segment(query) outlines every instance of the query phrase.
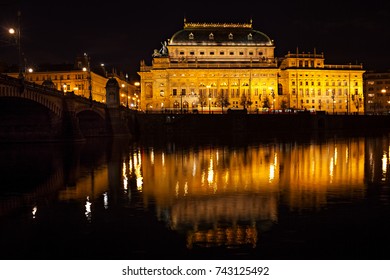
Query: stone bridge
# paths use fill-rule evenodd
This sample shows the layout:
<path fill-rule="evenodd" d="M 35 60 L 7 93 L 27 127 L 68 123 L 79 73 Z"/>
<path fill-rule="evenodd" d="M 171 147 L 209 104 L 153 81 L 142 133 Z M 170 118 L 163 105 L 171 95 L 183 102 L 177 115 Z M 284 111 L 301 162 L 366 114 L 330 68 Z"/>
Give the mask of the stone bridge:
<path fill-rule="evenodd" d="M 133 123 L 135 119 L 136 111 L 130 109 L 122 106 L 107 106 L 107 104 L 98 102 L 76 95 L 72 92 L 64 92 L 20 79 L 0 74 L 0 142 L 31 141 L 76 141 L 83 140 L 89 137 L 110 136 L 132 136 L 134 129 Z"/>

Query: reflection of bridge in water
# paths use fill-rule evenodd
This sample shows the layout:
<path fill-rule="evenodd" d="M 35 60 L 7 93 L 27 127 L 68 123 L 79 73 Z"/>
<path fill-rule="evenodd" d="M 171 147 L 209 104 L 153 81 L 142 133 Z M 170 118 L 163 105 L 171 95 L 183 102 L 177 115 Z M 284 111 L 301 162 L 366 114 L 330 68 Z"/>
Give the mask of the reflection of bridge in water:
<path fill-rule="evenodd" d="M 131 132 L 129 129 L 129 124 L 134 117 L 135 112 L 124 107 L 119 106 L 108 106 L 107 104 L 98 102 L 76 95 L 72 92 L 65 93 L 51 88 L 23 80 L 0 74 L 0 141 L 38 141 L 69 140 L 78 140 L 93 136 L 129 135 Z"/>
<path fill-rule="evenodd" d="M 0 216 L 5 216 L 9 214 L 16 209 L 24 208 L 27 204 L 31 206 L 31 212 L 35 211 L 36 207 L 36 204 L 41 198 L 51 194 L 59 189 L 63 187 L 63 180 L 64 178 L 63 169 L 57 169 L 55 173 L 51 174 L 47 179 L 47 180 L 35 188 L 32 192 L 26 193 L 15 194 L 14 192 L 12 196 L 3 197 L 0 201 Z"/>

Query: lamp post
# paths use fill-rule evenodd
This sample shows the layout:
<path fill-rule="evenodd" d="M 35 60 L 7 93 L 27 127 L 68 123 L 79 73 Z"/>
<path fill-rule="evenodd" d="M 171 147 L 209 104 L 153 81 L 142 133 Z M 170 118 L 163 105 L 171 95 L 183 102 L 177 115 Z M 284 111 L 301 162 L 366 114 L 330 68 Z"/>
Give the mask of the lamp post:
<path fill-rule="evenodd" d="M 333 115 L 335 112 L 335 107 L 334 109 L 335 105 L 335 93 L 336 92 L 332 91 L 332 97 L 331 95 L 332 101 Z"/>
<path fill-rule="evenodd" d="M 183 112 L 183 108 L 182 110 L 183 106 L 182 100 L 183 96 L 183 93 L 181 93 L 180 96 L 181 103 L 180 104 L 180 112 L 182 115 Z"/>
<path fill-rule="evenodd" d="M 23 78 L 23 70 L 22 61 L 21 42 L 21 22 L 20 24 L 21 13 L 19 10 L 17 14 L 18 16 L 18 26 L 16 29 L 12 28 L 9 29 L 9 33 L 14 36 L 16 41 L 18 52 L 18 58 L 19 76 L 17 77 L 22 78 Z"/>
<path fill-rule="evenodd" d="M 207 92 L 208 90 L 207 95 L 208 93 L 209 107 L 209 114 L 211 114 L 211 98 L 210 89 L 210 85 L 205 86 L 207 87 Z"/>
<path fill-rule="evenodd" d="M 129 98 L 129 88 L 127 85 L 126 96 L 126 107 L 128 110 L 129 106 L 129 102 L 128 104 Z M 126 82 L 128 86 L 128 74 L 126 74 Z"/>
<path fill-rule="evenodd" d="M 83 67 L 83 71 L 88 73 L 87 74 L 88 88 L 89 92 L 89 99 L 92 103 L 92 88 L 91 79 L 91 75 L 89 67 L 89 64 L 88 67 Z"/>
<path fill-rule="evenodd" d="M 134 86 L 136 86 L 136 95 L 135 93 L 136 97 L 136 107 L 138 111 L 139 107 L 140 105 L 141 107 L 139 96 L 140 98 L 139 90 L 140 82 L 136 82 L 135 81 Z"/>

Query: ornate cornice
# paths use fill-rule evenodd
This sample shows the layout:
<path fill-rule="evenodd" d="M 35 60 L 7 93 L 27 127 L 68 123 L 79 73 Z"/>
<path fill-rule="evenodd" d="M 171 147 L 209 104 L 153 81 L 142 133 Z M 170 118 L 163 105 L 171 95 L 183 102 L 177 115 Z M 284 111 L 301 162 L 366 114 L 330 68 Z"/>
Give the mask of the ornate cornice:
<path fill-rule="evenodd" d="M 186 22 L 185 20 L 184 25 L 184 29 L 191 28 L 247 28 L 251 29 L 252 27 L 252 22 L 248 23 L 200 23 Z"/>

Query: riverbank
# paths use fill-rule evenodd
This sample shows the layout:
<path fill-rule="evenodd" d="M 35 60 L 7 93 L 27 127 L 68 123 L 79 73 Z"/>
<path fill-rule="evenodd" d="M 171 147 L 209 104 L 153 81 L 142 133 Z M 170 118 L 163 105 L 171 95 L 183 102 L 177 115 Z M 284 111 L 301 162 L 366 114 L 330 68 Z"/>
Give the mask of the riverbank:
<path fill-rule="evenodd" d="M 285 136 L 310 135 L 319 133 L 326 134 L 358 134 L 365 135 L 390 130 L 390 116 L 386 115 L 339 115 L 317 114 L 307 114 L 303 113 L 301 114 L 202 114 L 138 114 L 135 119 L 135 125 L 137 128 L 137 136 L 142 138 L 159 137 L 172 137 L 174 138 L 186 136 L 191 137 L 201 137 L 205 136 L 220 137 L 235 137 L 239 136 L 252 137 Z"/>

